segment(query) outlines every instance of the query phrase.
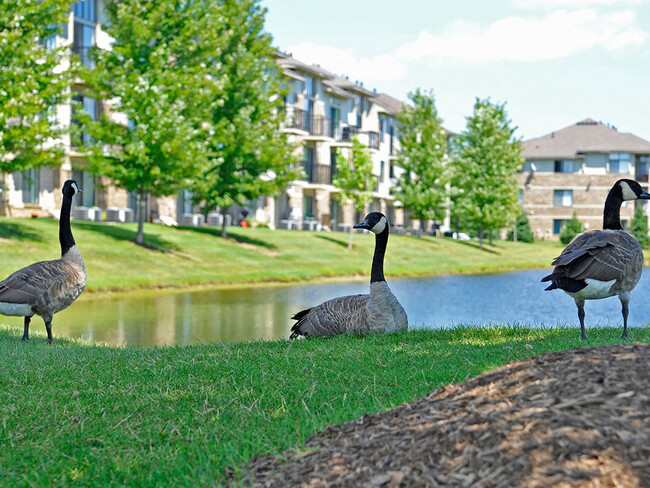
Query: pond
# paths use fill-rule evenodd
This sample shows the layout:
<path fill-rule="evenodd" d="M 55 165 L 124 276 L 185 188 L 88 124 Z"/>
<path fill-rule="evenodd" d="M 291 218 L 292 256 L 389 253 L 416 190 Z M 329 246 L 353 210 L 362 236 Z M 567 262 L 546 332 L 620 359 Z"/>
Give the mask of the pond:
<path fill-rule="evenodd" d="M 53 330 L 55 337 L 79 338 L 122 346 L 178 345 L 203 343 L 286 338 L 293 322 L 289 318 L 296 312 L 334 297 L 368 292 L 368 282 L 360 282 L 217 289 L 207 289 L 189 292 L 162 292 L 153 294 L 121 295 L 94 298 L 88 295 L 54 317 Z M 550 271 L 546 269 L 493 274 L 444 276 L 410 279 L 391 279 L 388 283 L 407 311 L 411 328 L 421 327 L 442 328 L 463 324 L 517 323 L 530 326 L 549 325 L 570 325 L 579 330 L 576 308 L 572 299 L 561 291 L 544 292 L 545 284 L 539 280 Z M 587 328 L 597 326 L 623 326 L 618 298 L 614 297 L 604 300 L 588 301 L 585 307 Z M 629 323 L 632 327 L 650 322 L 650 273 L 647 269 L 632 295 Z M 22 317 L 1 317 L 0 321 L 22 328 Z M 43 321 L 35 316 L 30 329 L 44 331 Z"/>

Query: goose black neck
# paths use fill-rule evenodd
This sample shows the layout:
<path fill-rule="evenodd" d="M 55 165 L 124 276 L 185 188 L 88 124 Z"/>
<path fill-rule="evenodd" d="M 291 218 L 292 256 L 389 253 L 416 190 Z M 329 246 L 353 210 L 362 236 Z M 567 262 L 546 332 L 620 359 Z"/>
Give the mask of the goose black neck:
<path fill-rule="evenodd" d="M 383 270 L 384 266 L 384 258 L 388 240 L 389 230 L 388 225 L 386 225 L 385 229 L 380 233 L 376 235 L 376 241 L 371 272 L 371 283 L 385 281 Z"/>
<path fill-rule="evenodd" d="M 603 220 L 603 229 L 622 230 L 620 218 L 620 208 L 623 200 L 620 194 L 612 188 L 609 193 L 605 202 Z"/>
<path fill-rule="evenodd" d="M 64 195 L 63 198 L 60 216 L 59 229 L 59 239 L 61 247 L 61 254 L 62 256 L 71 248 L 76 245 L 71 231 L 70 222 L 70 214 L 72 202 L 72 197 Z"/>

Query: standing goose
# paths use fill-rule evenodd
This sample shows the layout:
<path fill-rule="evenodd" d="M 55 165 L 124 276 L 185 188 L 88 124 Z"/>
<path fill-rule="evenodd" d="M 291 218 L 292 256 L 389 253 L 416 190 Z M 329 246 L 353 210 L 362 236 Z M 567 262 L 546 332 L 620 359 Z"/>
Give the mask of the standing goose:
<path fill-rule="evenodd" d="M 582 339 L 587 339 L 584 321 L 584 302 L 588 299 L 600 299 L 618 295 L 621 302 L 624 325 L 622 338 L 627 338 L 627 321 L 629 309 L 630 294 L 640 279 L 644 260 L 641 247 L 634 237 L 622 229 L 620 218 L 620 206 L 624 200 L 650 199 L 650 195 L 635 181 L 628 179 L 621 179 L 614 184 L 607 197 L 604 208 L 603 230 L 591 230 L 576 236 L 573 240 L 552 263 L 555 268 L 552 274 L 542 278 L 542 282 L 551 281 L 551 285 L 546 290 L 561 289 L 574 298 L 578 311 Z"/>
<path fill-rule="evenodd" d="M 370 230 L 376 235 L 375 248 L 371 271 L 370 294 L 339 297 L 325 302 L 317 306 L 296 313 L 292 318 L 298 321 L 292 326 L 290 338 L 301 336 L 312 337 L 325 337 L 338 334 L 351 333 L 363 334 L 375 332 L 393 332 L 408 329 L 407 314 L 386 283 L 383 272 L 383 264 L 389 233 L 389 225 L 386 217 L 380 212 L 370 212 L 363 221 L 353 227 Z"/>
<path fill-rule="evenodd" d="M 29 324 L 33 315 L 40 315 L 44 320 L 48 336 L 48 343 L 52 344 L 52 319 L 54 314 L 64 309 L 74 302 L 84 290 L 86 282 L 85 266 L 80 252 L 76 246 L 70 227 L 70 213 L 73 196 L 80 190 L 74 180 L 67 180 L 62 188 L 63 198 L 59 226 L 59 239 L 61 247 L 61 258 L 57 260 L 38 262 L 17 271 L 0 283 L 0 314 L 8 316 L 25 316 L 23 340 L 29 340 Z"/>

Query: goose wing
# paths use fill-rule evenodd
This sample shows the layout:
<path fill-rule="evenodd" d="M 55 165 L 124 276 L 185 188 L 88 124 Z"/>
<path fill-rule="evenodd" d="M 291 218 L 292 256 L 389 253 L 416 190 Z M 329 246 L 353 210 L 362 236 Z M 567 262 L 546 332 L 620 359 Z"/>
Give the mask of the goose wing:
<path fill-rule="evenodd" d="M 315 307 L 298 312 L 291 318 L 298 321 L 292 326 L 290 338 L 295 338 L 299 336 L 316 337 L 326 337 L 338 334 L 354 332 L 362 332 L 367 326 L 367 312 L 366 305 L 370 295 L 354 295 L 336 298 L 325 302 Z"/>
<path fill-rule="evenodd" d="M 64 294 L 70 275 L 69 265 L 59 260 L 34 263 L 17 271 L 0 283 L 0 302 L 23 304 L 28 304 L 34 306 L 41 306 L 48 303 Z"/>
<path fill-rule="evenodd" d="M 542 281 L 549 281 L 557 277 L 559 273 L 573 280 L 583 280 L 587 278 L 603 281 L 607 281 L 620 279 L 627 266 L 641 250 L 637 241 L 629 234 L 623 231 L 609 231 L 590 231 L 577 236 L 551 264 L 557 267 L 552 274 L 542 279 Z"/>

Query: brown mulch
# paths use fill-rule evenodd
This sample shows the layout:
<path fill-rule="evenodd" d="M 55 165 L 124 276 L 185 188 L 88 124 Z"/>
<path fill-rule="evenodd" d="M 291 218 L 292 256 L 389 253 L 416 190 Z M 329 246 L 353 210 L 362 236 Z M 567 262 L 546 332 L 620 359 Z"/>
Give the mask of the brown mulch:
<path fill-rule="evenodd" d="M 286 451 L 282 457 L 270 456 L 254 460 L 249 467 L 249 480 L 259 487 L 417 487 L 421 486 L 476 487 L 650 487 L 650 344 L 627 344 L 549 353 L 526 361 L 510 364 L 465 382 L 437 390 L 428 396 L 386 412 L 366 416 L 350 423 L 328 427 L 324 432 L 311 438 L 302 452 Z"/>

